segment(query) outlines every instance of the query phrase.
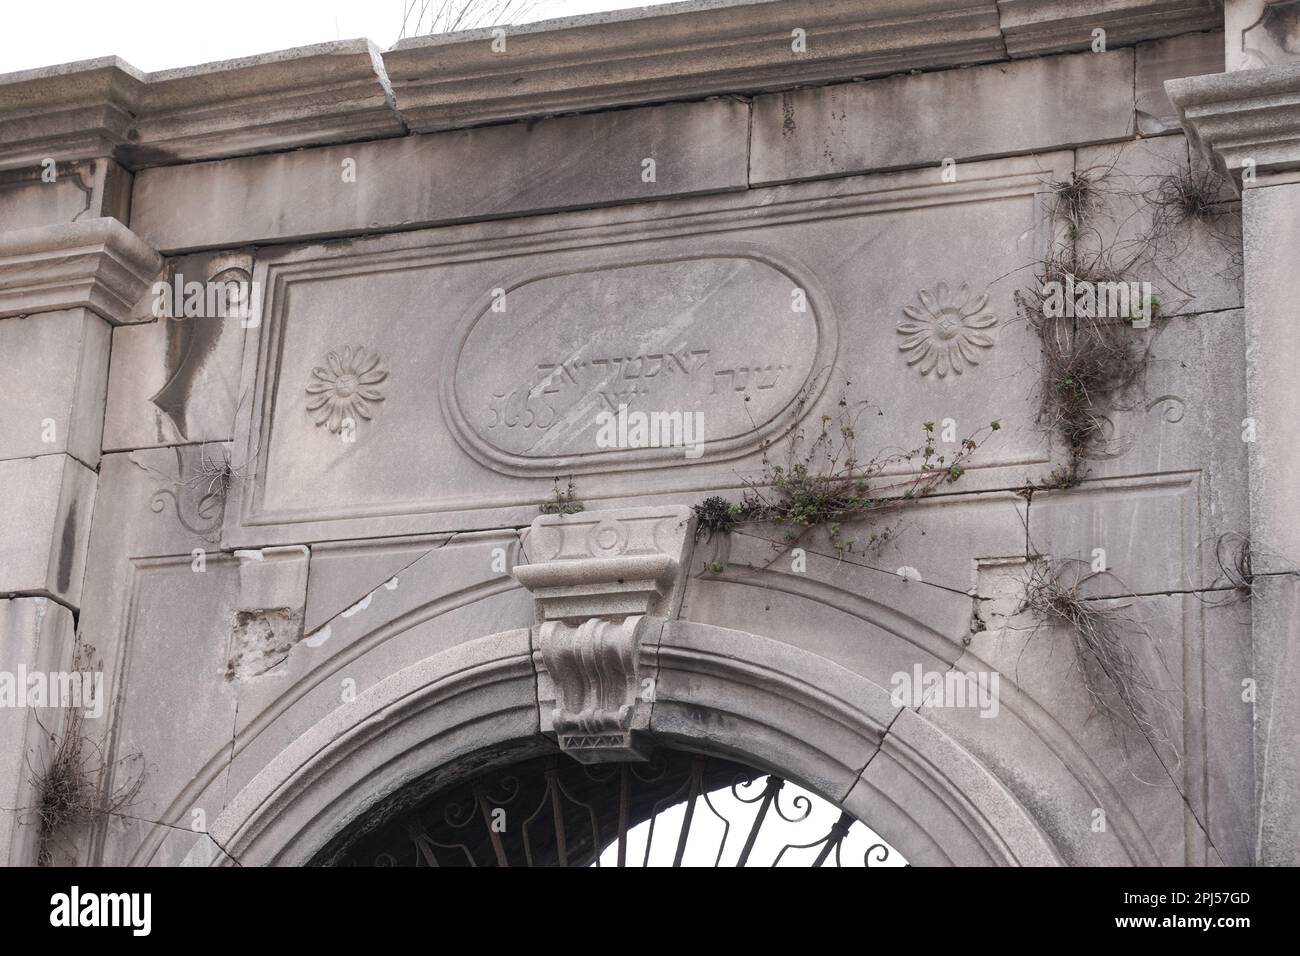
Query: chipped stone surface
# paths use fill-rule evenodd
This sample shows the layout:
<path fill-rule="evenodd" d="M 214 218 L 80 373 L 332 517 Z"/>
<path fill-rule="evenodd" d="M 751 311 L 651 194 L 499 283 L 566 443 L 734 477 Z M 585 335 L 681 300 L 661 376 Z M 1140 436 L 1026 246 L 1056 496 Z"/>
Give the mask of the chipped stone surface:
<path fill-rule="evenodd" d="M 1297 793 L 1294 604 L 1296 451 L 1291 248 L 1297 245 L 1295 65 L 1222 74 L 1218 5 L 1197 0 L 932 0 L 743 3 L 704 1 L 517 29 L 499 56 L 475 33 L 405 41 L 385 55 L 361 40 L 153 75 L 104 59 L 0 79 L 0 659 L 35 664 L 85 638 L 101 650 L 110 710 L 95 743 L 150 766 L 131 813 L 75 847 L 87 863 L 306 864 L 376 807 L 517 759 L 570 752 L 583 761 L 642 758 L 662 746 L 719 755 L 796 780 L 860 817 L 914 865 L 1205 865 L 1294 862 Z M 1132 332 L 1151 352 L 1140 384 L 1093 407 L 1105 421 L 1074 488 L 1041 488 L 1067 455 L 1040 415 L 1042 347 L 1016 301 L 1049 250 L 1048 195 L 1076 173 L 1106 169 L 1109 186 L 1071 240 L 1081 253 L 1127 246 L 1149 232 L 1153 186 L 1256 158 L 1258 174 L 1208 196 L 1225 245 L 1200 221 L 1179 221 L 1163 257 L 1139 263 L 1164 308 L 1152 328 Z M 1158 676 L 1139 706 L 1154 739 L 1098 710 L 1079 633 L 1024 604 L 1035 572 L 1064 564 L 1080 572 L 1068 605 L 1123 624 L 1135 665 Z M 823 429 L 830 443 L 852 434 L 871 509 L 802 520 L 819 504 L 794 465 Z M 208 280 L 237 272 L 257 289 L 249 322 L 156 316 L 155 277 Z M 697 535 L 691 505 L 763 494 L 778 462 L 801 512 Z M 632 442 L 597 413 L 678 415 L 702 441 Z M 1251 598 L 1220 549 L 1247 533 L 1266 544 Z M 31 753 L 30 722 L 0 713 L 0 767 Z M 0 859 L 28 855 L 31 839 L 0 814 Z M 909 495 L 920 460 L 943 455 L 932 495 Z M 807 19 L 807 57 L 785 42 L 794 15 Z M 56 184 L 33 174 L 41 155 L 59 159 Z M 1110 52 L 1088 53 L 1093 24 L 1107 30 Z M 968 434 L 988 437 L 951 469 Z"/>
<path fill-rule="evenodd" d="M 1145 136 L 1181 131 L 1177 110 L 1169 100 L 1164 88 L 1165 80 L 1223 72 L 1224 66 L 1224 36 L 1221 32 L 1194 33 L 1165 40 L 1139 44 L 1135 53 L 1136 74 L 1135 83 L 1138 131 Z"/>
<path fill-rule="evenodd" d="M 236 682 L 248 680 L 271 671 L 283 663 L 290 649 L 302 636 L 302 613 L 288 608 L 280 607 L 251 610 L 236 610 L 231 625 L 232 647 L 226 670 L 226 680 Z"/>

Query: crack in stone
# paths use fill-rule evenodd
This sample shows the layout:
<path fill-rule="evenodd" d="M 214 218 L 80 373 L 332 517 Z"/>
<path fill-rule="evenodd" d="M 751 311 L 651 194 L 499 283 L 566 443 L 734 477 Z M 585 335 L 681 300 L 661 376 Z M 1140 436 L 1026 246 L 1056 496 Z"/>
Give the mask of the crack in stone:
<path fill-rule="evenodd" d="M 360 606 L 390 582 L 398 578 L 431 554 L 440 550 L 466 532 L 451 532 L 443 541 L 422 551 L 412 560 L 367 590 L 358 600 L 351 603 L 309 632 L 305 632 L 296 644 L 310 639 L 331 627 L 337 621 L 354 613 Z M 310 595 L 310 565 L 308 571 L 308 587 L 307 594 Z"/>
<path fill-rule="evenodd" d="M 237 866 L 242 868 L 243 864 L 239 859 L 229 852 L 225 846 L 206 830 L 196 831 L 191 828 L 123 813 L 119 811 L 107 811 L 110 815 L 133 821 L 203 836 L 205 836 L 217 847 L 219 851 Z"/>

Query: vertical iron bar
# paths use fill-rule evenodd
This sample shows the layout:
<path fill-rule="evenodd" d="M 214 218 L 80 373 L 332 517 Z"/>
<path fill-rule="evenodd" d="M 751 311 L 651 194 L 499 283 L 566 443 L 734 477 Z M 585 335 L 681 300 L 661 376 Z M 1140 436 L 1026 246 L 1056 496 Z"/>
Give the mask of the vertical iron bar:
<path fill-rule="evenodd" d="M 566 836 L 559 789 L 555 777 L 559 770 L 553 768 L 546 771 L 547 782 L 551 797 L 553 820 L 556 835 L 558 862 L 561 867 L 568 867 Z"/>
<path fill-rule="evenodd" d="M 473 792 L 478 803 L 485 826 L 499 867 L 509 867 L 509 863 L 498 834 L 494 831 L 490 808 L 483 789 L 475 785 Z"/>
<path fill-rule="evenodd" d="M 764 822 L 772 802 L 785 781 L 773 775 L 768 777 L 761 804 L 738 861 L 737 867 L 745 867 L 755 842 L 757 836 Z"/>
<path fill-rule="evenodd" d="M 825 843 L 813 864 L 813 868 L 820 868 L 833 849 L 837 849 L 847 834 L 855 820 L 846 812 L 842 812 L 840 816 L 827 835 Z"/>
<path fill-rule="evenodd" d="M 623 869 L 626 865 L 627 842 L 630 812 L 630 770 L 627 764 L 622 764 L 620 771 L 620 787 L 618 851 L 617 866 Z"/>
<path fill-rule="evenodd" d="M 409 826 L 408 833 L 415 845 L 419 853 L 430 867 L 440 867 L 427 841 L 427 835 L 425 831 L 418 829 L 414 826 Z"/>
<path fill-rule="evenodd" d="M 673 866 L 680 867 L 686 846 L 697 800 L 701 790 L 704 758 L 698 755 L 693 759 L 691 771 L 689 794 Z"/>

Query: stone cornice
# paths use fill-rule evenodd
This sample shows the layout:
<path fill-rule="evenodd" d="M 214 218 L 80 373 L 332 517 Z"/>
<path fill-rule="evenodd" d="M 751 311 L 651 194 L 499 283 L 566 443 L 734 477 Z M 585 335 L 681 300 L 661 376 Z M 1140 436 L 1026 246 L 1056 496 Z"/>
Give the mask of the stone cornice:
<path fill-rule="evenodd" d="M 79 222 L 0 233 L 0 318 L 73 308 L 89 308 L 115 325 L 130 322 L 132 310 L 159 274 L 163 263 L 155 251 L 115 218 L 97 218 Z"/>
<path fill-rule="evenodd" d="M 1093 27 L 1106 28 L 1109 47 L 1223 26 L 1221 0 L 1105 0 L 1089 4 L 1068 0 L 754 0 L 684 3 L 510 28 L 505 53 L 492 52 L 490 30 L 404 40 L 383 56 L 402 115 L 413 130 L 432 131 L 557 113 L 729 93 L 751 93 L 918 70 L 932 70 L 1091 47 Z M 790 48 L 794 28 L 805 30 L 808 53 L 797 56 Z"/>
<path fill-rule="evenodd" d="M 1176 79 L 1165 82 L 1165 89 L 1176 108 L 1187 134 L 1218 166 L 1240 184 L 1243 169 L 1253 163 L 1255 175 L 1300 169 L 1300 64 Z"/>
<path fill-rule="evenodd" d="M 394 107 L 377 47 L 363 39 L 317 45 L 261 56 L 145 75 L 114 57 L 0 76 L 0 169 L 34 165 L 49 157 L 61 161 L 109 154 L 130 168 L 215 158 L 403 134 L 406 130 Z"/>
<path fill-rule="evenodd" d="M 1092 29 L 1103 27 L 1110 47 L 1222 26 L 1219 0 L 795 0 L 688 0 L 682 3 L 562 19 L 507 28 L 505 51 L 494 52 L 490 29 L 408 39 L 383 54 L 368 40 L 343 41 L 148 75 L 113 57 L 0 76 L 0 169 L 110 155 L 129 168 L 211 159 L 553 115 L 734 93 L 744 94 L 918 70 L 935 70 L 1090 47 Z M 806 53 L 792 51 L 792 31 L 806 33 Z"/>
<path fill-rule="evenodd" d="M 1107 48 L 1187 33 L 1223 28 L 1223 0 L 1066 0 L 998 0 L 1001 28 L 1010 57 L 1020 57 L 1090 49 L 1093 41 L 1092 30 L 1099 28 L 1105 29 Z"/>
<path fill-rule="evenodd" d="M 0 170 L 38 165 L 47 158 L 58 162 L 112 155 L 128 139 L 144 76 L 128 64 L 113 56 L 0 76 Z"/>
<path fill-rule="evenodd" d="M 510 28 L 505 52 L 493 52 L 489 30 L 404 40 L 383 56 L 400 109 L 413 130 L 430 131 L 550 114 L 730 93 L 744 93 L 925 68 L 951 67 L 1006 58 L 994 3 L 981 0 L 785 0 L 781 2 L 685 3 Z M 793 29 L 806 31 L 807 54 L 791 51 Z"/>

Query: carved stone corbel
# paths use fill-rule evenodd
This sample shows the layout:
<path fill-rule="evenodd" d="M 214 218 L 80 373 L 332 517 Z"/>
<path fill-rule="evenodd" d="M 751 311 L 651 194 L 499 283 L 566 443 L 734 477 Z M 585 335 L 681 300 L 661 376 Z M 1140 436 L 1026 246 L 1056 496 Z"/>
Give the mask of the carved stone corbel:
<path fill-rule="evenodd" d="M 680 606 L 687 549 L 693 538 L 693 515 L 686 507 L 659 507 L 538 517 L 532 524 L 524 547 L 532 563 L 515 567 L 515 577 L 536 597 L 538 625 L 534 645 L 542 732 L 555 735 L 562 750 L 585 764 L 646 757 L 640 734 L 648 727 L 654 689 L 654 657 L 663 621 L 675 616 Z"/>

